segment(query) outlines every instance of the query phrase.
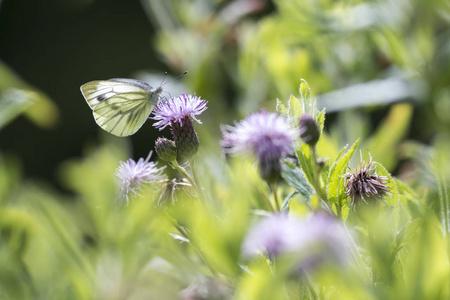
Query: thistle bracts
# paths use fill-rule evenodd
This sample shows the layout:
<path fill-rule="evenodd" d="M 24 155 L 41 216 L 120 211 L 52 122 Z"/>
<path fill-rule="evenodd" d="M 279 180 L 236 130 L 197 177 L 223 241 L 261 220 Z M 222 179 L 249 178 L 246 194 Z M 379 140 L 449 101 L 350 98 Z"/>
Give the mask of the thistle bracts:
<path fill-rule="evenodd" d="M 385 176 L 381 176 L 377 174 L 371 174 L 373 170 L 372 158 L 371 155 L 368 163 L 366 163 L 361 160 L 359 170 L 350 170 L 345 174 L 346 184 L 345 184 L 347 196 L 351 198 L 350 203 L 352 206 L 360 204 L 362 200 L 365 204 L 375 200 L 381 200 L 385 195 L 389 194 L 389 189 L 386 184 L 389 179 Z"/>
<path fill-rule="evenodd" d="M 300 137 L 303 142 L 313 147 L 316 145 L 320 137 L 320 133 L 318 124 L 312 116 L 308 114 L 303 114 L 300 119 L 299 124 Z"/>
<path fill-rule="evenodd" d="M 170 163 L 176 160 L 177 158 L 177 150 L 175 142 L 166 138 L 158 138 L 156 142 L 155 143 L 155 150 L 159 158 L 165 161 Z"/>
<path fill-rule="evenodd" d="M 192 159 L 197 152 L 199 147 L 199 140 L 196 132 L 192 122 L 189 116 L 185 116 L 182 120 L 182 122 L 172 122 L 171 129 L 172 127 L 172 133 L 178 153 L 177 158 L 178 161 L 181 162 Z"/>
<path fill-rule="evenodd" d="M 203 100 L 195 95 L 181 94 L 179 97 L 172 98 L 167 101 L 161 101 L 155 106 L 152 119 L 158 121 L 153 125 L 161 130 L 170 125 L 177 153 L 177 159 L 181 162 L 192 159 L 198 150 L 199 144 L 199 140 L 192 121 L 193 120 L 201 124 L 200 120 L 195 117 L 207 109 L 206 105 L 207 101 Z M 164 160 L 170 159 L 173 157 L 160 157 Z M 167 144 L 168 139 L 165 143 L 167 147 L 172 147 Z M 170 153 L 170 155 L 173 155 L 173 148 Z"/>

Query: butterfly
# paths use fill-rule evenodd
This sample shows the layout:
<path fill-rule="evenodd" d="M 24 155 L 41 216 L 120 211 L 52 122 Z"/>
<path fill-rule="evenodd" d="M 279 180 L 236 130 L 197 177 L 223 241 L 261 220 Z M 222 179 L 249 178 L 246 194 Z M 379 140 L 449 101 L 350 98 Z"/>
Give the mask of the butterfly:
<path fill-rule="evenodd" d="M 138 131 L 148 118 L 162 91 L 162 86 L 155 88 L 146 83 L 138 80 L 117 78 L 116 79 L 93 81 L 87 83 L 81 86 L 81 92 L 92 110 L 94 118 L 97 124 L 103 129 L 114 135 L 122 137 L 131 135 Z"/>

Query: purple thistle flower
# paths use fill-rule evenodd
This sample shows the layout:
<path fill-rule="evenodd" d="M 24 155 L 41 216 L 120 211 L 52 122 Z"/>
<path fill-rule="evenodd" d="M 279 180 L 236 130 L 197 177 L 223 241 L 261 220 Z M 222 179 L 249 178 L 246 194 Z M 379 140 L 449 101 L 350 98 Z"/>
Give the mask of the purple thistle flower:
<path fill-rule="evenodd" d="M 280 253 L 290 251 L 295 249 L 297 244 L 297 240 L 299 236 L 298 231 L 302 229 L 303 223 L 297 218 L 291 218 L 286 214 L 279 213 L 263 219 L 252 228 L 245 239 L 243 246 L 243 254 L 248 257 L 253 256 L 259 253 L 267 253 L 270 258 Z"/>
<path fill-rule="evenodd" d="M 223 138 L 221 143 L 225 154 L 251 153 L 255 155 L 258 160 L 261 175 L 265 180 L 270 180 L 278 176 L 281 169 L 280 159 L 292 151 L 292 147 L 296 134 L 294 130 L 290 128 L 287 120 L 275 113 L 269 113 L 263 110 L 262 112 L 251 114 L 245 119 L 233 126 L 222 126 Z"/>
<path fill-rule="evenodd" d="M 341 224 L 333 218 L 327 215 L 321 214 L 314 214 L 310 218 L 306 219 L 295 217 L 290 217 L 286 214 L 276 214 L 262 220 L 253 227 L 249 232 L 243 243 L 243 252 L 244 256 L 251 257 L 259 253 L 266 253 L 271 258 L 283 254 L 293 254 L 298 255 L 299 260 L 295 262 L 297 266 L 302 269 L 313 267 L 319 262 L 323 261 L 326 257 L 334 261 L 343 262 L 345 258 L 345 250 L 346 238 Z"/>
<path fill-rule="evenodd" d="M 129 202 L 129 197 L 132 195 L 137 195 L 143 184 L 152 183 L 159 180 L 165 179 L 166 177 L 162 172 L 165 167 L 161 168 L 157 168 L 155 163 L 149 161 L 152 154 L 152 152 L 150 152 L 146 159 L 141 158 L 136 162 L 130 158 L 127 162 L 121 162 L 115 173 L 119 180 L 120 189 L 121 195 L 121 199 L 125 198 L 128 206 Z"/>
<path fill-rule="evenodd" d="M 195 117 L 200 114 L 207 109 L 206 105 L 208 101 L 203 100 L 194 93 L 194 96 L 184 93 L 179 96 L 175 98 L 172 98 L 167 101 L 161 101 L 156 104 L 153 110 L 154 117 L 149 118 L 158 121 L 152 125 L 161 130 L 170 125 L 173 127 L 174 123 L 178 123 L 183 127 L 183 121 L 187 118 L 185 117 L 190 117 L 200 124 L 202 122 Z"/>
<path fill-rule="evenodd" d="M 159 121 L 153 125 L 161 130 L 170 125 L 177 151 L 177 160 L 182 161 L 189 160 L 197 153 L 199 145 L 199 141 L 192 122 L 193 119 L 201 124 L 200 120 L 195 117 L 207 109 L 206 105 L 207 101 L 203 100 L 199 97 L 186 94 L 182 94 L 176 98 L 172 98 L 165 102 L 159 102 L 155 107 L 153 112 L 154 116 L 151 119 Z"/>

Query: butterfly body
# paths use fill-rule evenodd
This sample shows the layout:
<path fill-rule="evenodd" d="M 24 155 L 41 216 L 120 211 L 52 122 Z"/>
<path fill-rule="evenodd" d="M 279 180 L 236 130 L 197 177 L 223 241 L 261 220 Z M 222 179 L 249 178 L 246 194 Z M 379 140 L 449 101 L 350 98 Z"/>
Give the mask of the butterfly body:
<path fill-rule="evenodd" d="M 103 129 L 117 136 L 128 136 L 134 134 L 144 123 L 148 118 L 162 91 L 162 87 L 153 88 L 148 84 L 144 82 L 132 79 L 114 78 L 116 79 L 93 81 L 89 82 L 81 86 L 81 91 L 88 104 L 93 111 L 94 118 L 97 124 Z"/>

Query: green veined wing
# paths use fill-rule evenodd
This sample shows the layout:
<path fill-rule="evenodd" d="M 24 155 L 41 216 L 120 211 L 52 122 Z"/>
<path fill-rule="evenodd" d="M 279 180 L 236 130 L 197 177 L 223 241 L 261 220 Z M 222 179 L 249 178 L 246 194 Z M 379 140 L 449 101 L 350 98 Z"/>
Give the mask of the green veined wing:
<path fill-rule="evenodd" d="M 129 79 L 110 79 L 112 80 L 94 81 L 81 85 L 81 91 L 88 104 L 93 111 L 94 118 L 99 126 L 105 130 L 117 136 L 126 136 L 134 134 L 146 121 L 154 105 L 158 100 L 159 96 L 162 91 L 161 86 L 155 89 L 146 83 L 137 80 Z"/>
<path fill-rule="evenodd" d="M 93 110 L 93 114 L 96 122 L 101 128 L 117 136 L 126 136 L 134 134 L 146 121 L 153 107 L 149 100 L 149 95 L 144 92 L 129 92 L 127 93 L 113 96 L 99 103 Z"/>

